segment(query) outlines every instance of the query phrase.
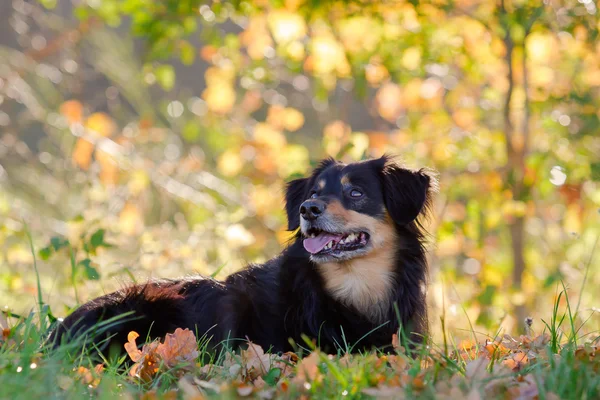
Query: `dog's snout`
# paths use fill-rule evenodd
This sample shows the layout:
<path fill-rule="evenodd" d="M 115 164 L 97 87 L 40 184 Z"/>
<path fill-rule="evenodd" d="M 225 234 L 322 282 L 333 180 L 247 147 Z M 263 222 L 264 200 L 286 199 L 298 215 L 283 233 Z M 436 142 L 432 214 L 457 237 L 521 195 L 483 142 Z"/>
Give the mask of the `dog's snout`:
<path fill-rule="evenodd" d="M 325 208 L 325 203 L 321 201 L 317 200 L 306 200 L 300 207 L 300 213 L 302 217 L 306 220 L 314 220 L 320 216 L 324 212 Z"/>

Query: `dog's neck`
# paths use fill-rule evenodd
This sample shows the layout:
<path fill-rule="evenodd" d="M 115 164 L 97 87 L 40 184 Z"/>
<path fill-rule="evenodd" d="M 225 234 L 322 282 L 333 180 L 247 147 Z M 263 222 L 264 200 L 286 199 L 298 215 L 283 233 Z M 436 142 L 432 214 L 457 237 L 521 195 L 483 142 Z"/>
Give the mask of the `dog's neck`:
<path fill-rule="evenodd" d="M 382 323 L 387 321 L 391 305 L 391 299 L 394 290 L 396 277 L 395 275 L 397 250 L 396 243 L 396 236 L 393 227 L 386 225 L 381 228 L 386 229 L 390 232 L 381 232 L 378 236 L 384 239 L 377 243 L 373 243 L 372 251 L 361 257 L 338 263 L 324 263 L 318 265 L 318 270 L 322 277 L 329 295 L 341 303 L 354 309 L 366 319 L 374 323 Z"/>

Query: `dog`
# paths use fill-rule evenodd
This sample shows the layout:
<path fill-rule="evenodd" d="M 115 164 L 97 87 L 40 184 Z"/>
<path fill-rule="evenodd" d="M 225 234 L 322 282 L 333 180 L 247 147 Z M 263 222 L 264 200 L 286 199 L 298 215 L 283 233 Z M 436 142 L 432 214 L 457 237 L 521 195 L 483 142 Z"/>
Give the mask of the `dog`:
<path fill-rule="evenodd" d="M 289 351 L 309 338 L 325 351 L 335 351 L 351 343 L 351 351 L 366 349 L 390 349 L 393 334 L 402 329 L 412 341 L 419 342 L 427 332 L 426 284 L 427 279 L 426 234 L 421 219 L 427 216 L 436 184 L 433 175 L 427 170 L 410 170 L 396 163 L 392 157 L 384 157 L 346 164 L 330 159 L 322 160 L 310 176 L 288 182 L 285 193 L 285 206 L 289 230 L 296 233 L 280 255 L 263 264 L 253 264 L 221 281 L 206 277 L 156 280 L 122 289 L 95 299 L 81 306 L 57 326 L 50 336 L 50 342 L 57 346 L 62 342 L 87 337 L 86 346 L 102 351 L 114 345 L 122 351 L 130 330 L 150 339 L 162 337 L 178 328 L 189 328 L 199 337 L 206 337 L 213 349 L 226 344 L 233 348 L 246 339 L 274 352 Z"/>

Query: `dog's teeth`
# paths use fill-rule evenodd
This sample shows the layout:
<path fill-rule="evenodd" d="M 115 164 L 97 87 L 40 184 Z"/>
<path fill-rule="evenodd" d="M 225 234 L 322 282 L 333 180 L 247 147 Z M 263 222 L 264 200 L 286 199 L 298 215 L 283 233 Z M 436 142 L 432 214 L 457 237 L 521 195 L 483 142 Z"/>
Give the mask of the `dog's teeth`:
<path fill-rule="evenodd" d="M 356 238 L 356 234 L 353 233 L 351 234 L 347 237 L 347 241 L 354 241 Z"/>

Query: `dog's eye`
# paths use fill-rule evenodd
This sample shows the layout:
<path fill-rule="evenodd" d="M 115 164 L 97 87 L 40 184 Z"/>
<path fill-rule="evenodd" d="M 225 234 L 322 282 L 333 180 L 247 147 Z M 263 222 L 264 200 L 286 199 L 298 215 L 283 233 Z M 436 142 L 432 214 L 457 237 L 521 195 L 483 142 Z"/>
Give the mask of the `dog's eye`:
<path fill-rule="evenodd" d="M 363 193 L 358 190 L 355 189 L 350 192 L 350 196 L 356 198 L 362 197 Z"/>
<path fill-rule="evenodd" d="M 318 197 L 317 193 L 315 192 L 311 192 L 310 196 L 309 197 L 313 199 Z"/>

